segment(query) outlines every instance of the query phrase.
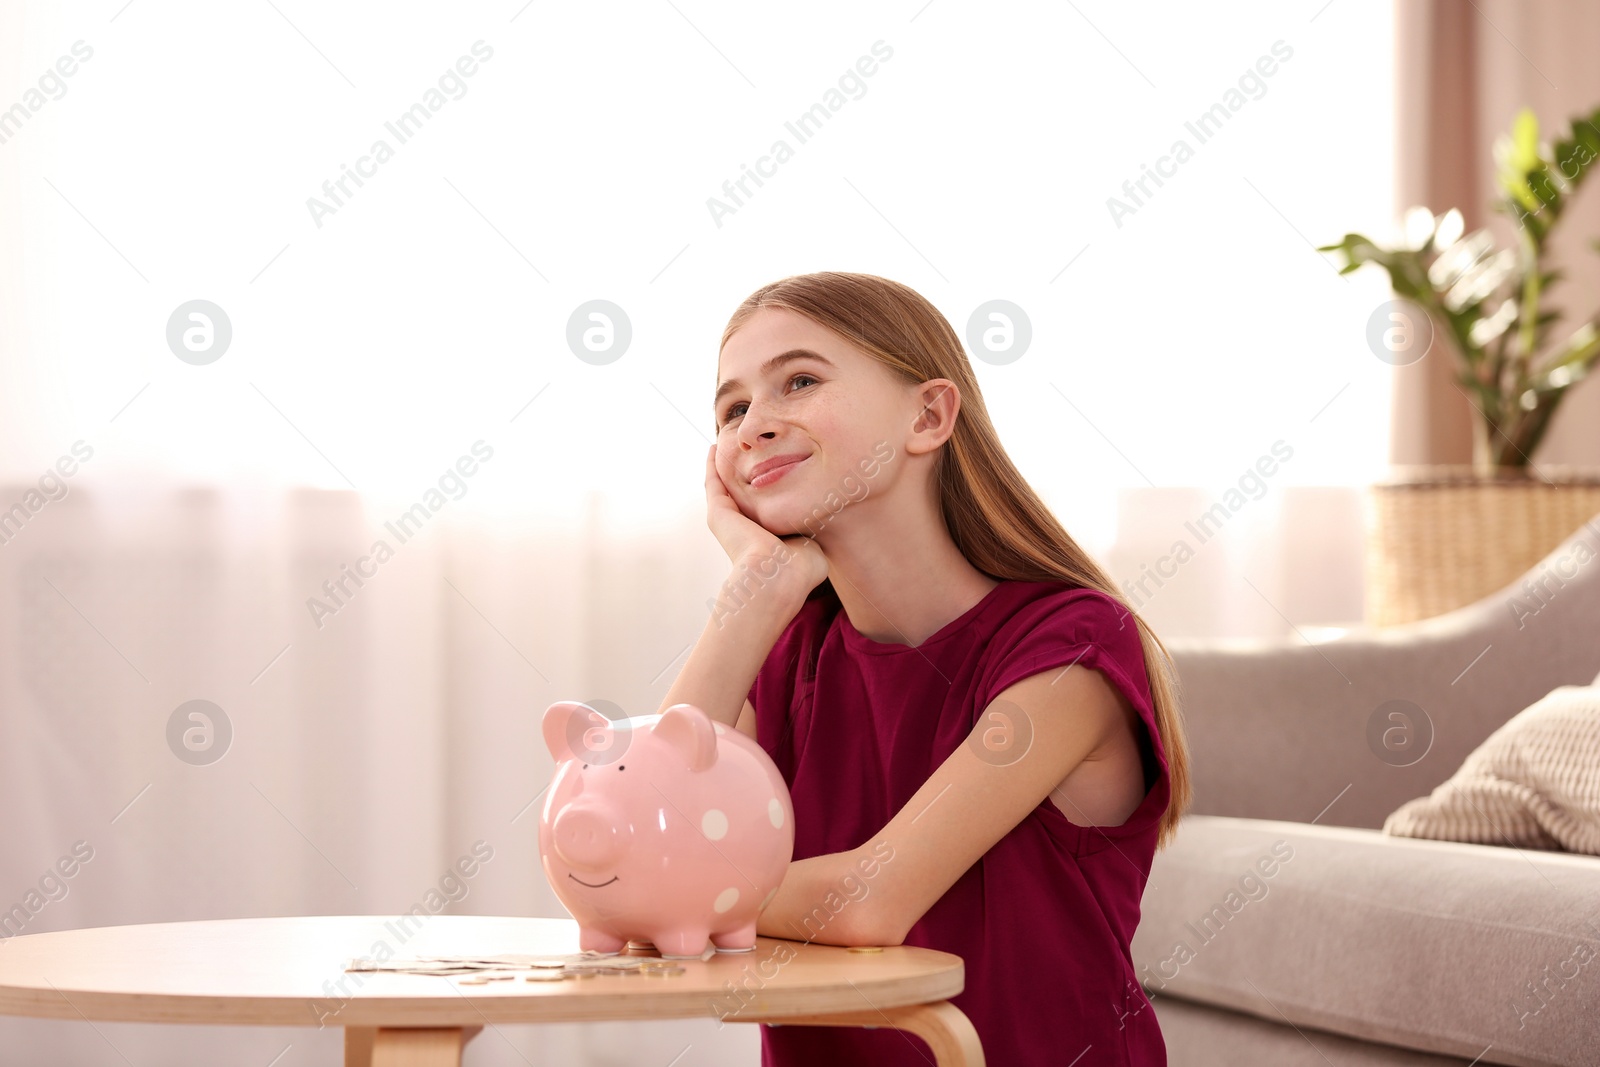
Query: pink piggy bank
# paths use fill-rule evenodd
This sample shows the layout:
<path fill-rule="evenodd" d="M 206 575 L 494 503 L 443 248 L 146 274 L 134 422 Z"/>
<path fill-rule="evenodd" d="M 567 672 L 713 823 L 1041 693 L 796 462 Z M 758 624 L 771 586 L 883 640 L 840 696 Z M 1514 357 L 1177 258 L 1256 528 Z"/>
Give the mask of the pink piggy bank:
<path fill-rule="evenodd" d="M 793 809 L 788 789 L 776 765 L 754 740 L 683 702 L 659 714 L 612 721 L 580 702 L 557 702 L 545 710 L 542 735 L 558 767 L 541 814 L 539 840 L 543 868 L 553 890 L 579 924 L 581 950 L 616 955 L 632 940 L 651 941 L 665 958 L 699 958 L 709 938 L 719 952 L 753 951 L 758 917 L 777 891 L 793 855 Z"/>

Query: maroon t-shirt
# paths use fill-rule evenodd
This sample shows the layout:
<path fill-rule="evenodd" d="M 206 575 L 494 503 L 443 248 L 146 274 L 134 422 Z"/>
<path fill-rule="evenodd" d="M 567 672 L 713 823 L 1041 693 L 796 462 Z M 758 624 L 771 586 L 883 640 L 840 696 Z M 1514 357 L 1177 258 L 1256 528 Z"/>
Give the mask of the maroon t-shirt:
<path fill-rule="evenodd" d="M 1130 949 L 1169 791 L 1167 763 L 1155 722 L 1137 625 L 1119 601 L 1101 592 L 1057 582 L 1002 581 L 976 605 L 916 647 L 870 640 L 854 629 L 829 586 L 815 590 L 775 643 L 748 696 L 757 711 L 758 741 L 781 771 L 794 801 L 795 860 L 854 849 L 872 840 L 967 736 L 993 697 L 1023 678 L 1072 664 L 1102 671 L 1133 704 L 1145 726 L 1139 735 L 1147 795 L 1121 826 L 1080 827 L 1047 798 L 977 860 L 911 929 L 904 943 L 955 953 L 965 964 L 965 990 L 951 1000 L 974 1024 L 989 1063 L 1006 1067 L 1165 1067 L 1165 1045 L 1153 1010 L 1136 977 Z M 922 1038 L 896 1030 L 761 1024 L 763 1067 L 925 1067 L 933 1058 Z"/>

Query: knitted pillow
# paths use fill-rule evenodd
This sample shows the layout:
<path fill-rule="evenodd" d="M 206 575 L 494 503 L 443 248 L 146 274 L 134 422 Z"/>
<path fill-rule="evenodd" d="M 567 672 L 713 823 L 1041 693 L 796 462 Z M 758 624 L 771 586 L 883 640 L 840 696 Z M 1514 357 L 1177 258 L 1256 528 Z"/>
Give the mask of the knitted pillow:
<path fill-rule="evenodd" d="M 1592 686 L 1562 685 L 1508 720 L 1467 757 L 1460 768 L 1428 796 L 1409 801 L 1388 816 L 1382 828 L 1387 835 L 1600 854 L 1600 677 Z"/>

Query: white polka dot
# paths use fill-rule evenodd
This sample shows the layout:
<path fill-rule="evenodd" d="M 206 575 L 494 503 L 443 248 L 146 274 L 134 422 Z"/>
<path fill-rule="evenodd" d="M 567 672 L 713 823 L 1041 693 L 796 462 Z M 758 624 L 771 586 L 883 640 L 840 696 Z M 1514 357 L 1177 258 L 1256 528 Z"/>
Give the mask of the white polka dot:
<path fill-rule="evenodd" d="M 758 911 L 764 911 L 770 903 L 779 888 L 775 886 L 768 892 L 759 905 Z"/>
<path fill-rule="evenodd" d="M 716 898 L 713 904 L 714 911 L 719 914 L 725 913 L 735 905 L 739 898 L 739 890 L 734 887 L 729 887 L 721 892 Z"/>
<path fill-rule="evenodd" d="M 728 832 L 729 824 L 726 815 L 718 809 L 710 809 L 703 814 L 701 830 L 707 838 L 714 841 L 722 839 Z"/>
<path fill-rule="evenodd" d="M 768 809 L 769 819 L 774 827 L 780 829 L 783 827 L 785 817 L 782 804 L 778 798 L 774 797 L 769 800 Z"/>

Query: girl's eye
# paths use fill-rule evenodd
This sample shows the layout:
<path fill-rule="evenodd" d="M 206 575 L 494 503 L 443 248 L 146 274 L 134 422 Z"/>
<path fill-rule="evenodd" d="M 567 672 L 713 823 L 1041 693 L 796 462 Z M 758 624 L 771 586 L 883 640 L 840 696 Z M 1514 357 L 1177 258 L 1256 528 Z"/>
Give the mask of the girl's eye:
<path fill-rule="evenodd" d="M 743 402 L 734 402 L 725 410 L 723 418 L 723 426 L 740 413 L 739 409 L 743 408 Z M 802 379 L 819 384 L 820 380 L 807 373 L 800 373 L 788 379 L 790 384 Z"/>

